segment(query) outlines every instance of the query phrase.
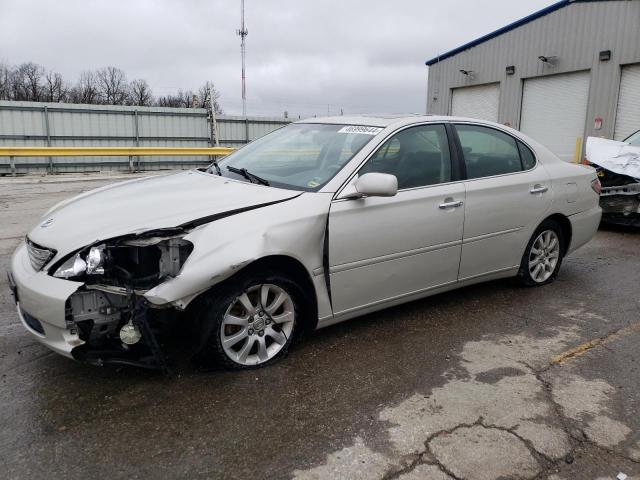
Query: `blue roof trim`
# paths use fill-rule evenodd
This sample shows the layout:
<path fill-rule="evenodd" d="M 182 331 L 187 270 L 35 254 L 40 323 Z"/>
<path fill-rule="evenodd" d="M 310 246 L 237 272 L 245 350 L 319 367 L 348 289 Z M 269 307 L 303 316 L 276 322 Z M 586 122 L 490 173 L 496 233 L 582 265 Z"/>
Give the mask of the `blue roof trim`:
<path fill-rule="evenodd" d="M 428 67 L 443 60 L 453 56 L 463 51 L 476 46 L 484 42 L 516 28 L 546 15 L 562 8 L 570 4 L 579 2 L 580 0 L 562 0 L 512 23 L 470 42 L 463 45 L 443 54 L 433 58 L 425 62 Z M 590 1 L 588 0 L 581 0 L 583 1 Z"/>

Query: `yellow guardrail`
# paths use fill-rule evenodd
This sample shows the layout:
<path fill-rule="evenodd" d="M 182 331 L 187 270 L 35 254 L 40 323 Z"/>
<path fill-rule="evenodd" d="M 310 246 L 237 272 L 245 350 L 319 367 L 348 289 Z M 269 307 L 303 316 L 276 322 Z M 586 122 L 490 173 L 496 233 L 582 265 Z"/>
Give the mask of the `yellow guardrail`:
<path fill-rule="evenodd" d="M 223 156 L 231 153 L 236 149 L 224 147 L 204 147 L 200 148 L 186 147 L 0 147 L 0 157 L 62 157 L 85 156 L 193 156 L 197 155 L 212 156 Z"/>
<path fill-rule="evenodd" d="M 15 157 L 49 157 L 49 171 L 53 174 L 54 168 L 52 157 L 110 156 L 108 157 L 120 156 L 129 158 L 129 170 L 134 172 L 134 157 L 147 156 L 224 156 L 231 153 L 236 149 L 227 147 L 6 147 L 0 146 L 0 157 L 10 157 L 10 173 L 15 176 L 17 172 Z M 140 165 L 138 162 L 138 170 Z"/>

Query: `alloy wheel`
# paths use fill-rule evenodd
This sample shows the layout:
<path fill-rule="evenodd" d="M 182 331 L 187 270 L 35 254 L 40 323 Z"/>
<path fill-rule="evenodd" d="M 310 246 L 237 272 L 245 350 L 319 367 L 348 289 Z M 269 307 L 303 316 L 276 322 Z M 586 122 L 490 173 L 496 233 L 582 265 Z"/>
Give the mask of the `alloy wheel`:
<path fill-rule="evenodd" d="M 530 252 L 528 265 L 530 277 L 537 283 L 542 283 L 549 279 L 553 273 L 558 263 L 560 256 L 560 242 L 557 233 L 552 230 L 545 230 L 539 234 L 533 243 Z"/>
<path fill-rule="evenodd" d="M 234 300 L 227 309 L 221 324 L 220 337 L 222 347 L 226 355 L 233 361 L 244 366 L 256 365 L 266 362 L 276 356 L 286 344 L 293 331 L 295 323 L 295 314 L 293 301 L 290 295 L 281 287 L 271 284 L 261 284 L 249 288 Z"/>

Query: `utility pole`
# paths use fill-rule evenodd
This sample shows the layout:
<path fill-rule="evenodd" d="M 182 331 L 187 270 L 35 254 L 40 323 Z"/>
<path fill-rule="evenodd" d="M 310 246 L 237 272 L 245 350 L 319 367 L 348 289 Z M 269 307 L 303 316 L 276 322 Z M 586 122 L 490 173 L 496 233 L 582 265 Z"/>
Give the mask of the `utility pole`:
<path fill-rule="evenodd" d="M 219 148 L 219 138 L 217 126 L 217 121 L 214 100 L 213 91 L 212 87 L 213 83 L 211 83 L 208 88 L 209 94 L 210 106 L 210 110 L 212 123 L 212 127 L 214 135 L 215 146 Z"/>
<path fill-rule="evenodd" d="M 246 52 L 245 39 L 248 34 L 248 30 L 245 26 L 244 5 L 244 0 L 241 0 L 241 26 L 239 30 L 236 30 L 237 35 L 241 36 L 241 47 L 242 69 L 242 105 L 243 111 L 242 115 L 246 118 L 246 90 L 245 79 L 246 81 L 245 72 L 245 58 Z"/>

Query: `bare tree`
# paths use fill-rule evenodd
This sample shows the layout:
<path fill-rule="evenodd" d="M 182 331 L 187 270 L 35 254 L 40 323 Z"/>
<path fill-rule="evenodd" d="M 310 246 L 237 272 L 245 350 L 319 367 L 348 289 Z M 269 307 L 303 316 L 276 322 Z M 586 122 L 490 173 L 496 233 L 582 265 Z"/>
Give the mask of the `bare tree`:
<path fill-rule="evenodd" d="M 18 70 L 14 68 L 9 74 L 9 79 L 10 99 L 16 101 L 26 100 L 26 92 L 24 88 L 24 83 L 21 74 Z"/>
<path fill-rule="evenodd" d="M 153 101 L 153 97 L 151 89 L 146 80 L 142 79 L 134 79 L 130 84 L 128 90 L 128 99 L 127 103 L 131 105 L 146 106 L 152 105 Z"/>
<path fill-rule="evenodd" d="M 189 90 L 187 91 L 180 89 L 175 95 L 171 95 L 171 94 L 164 96 L 158 98 L 156 104 L 159 106 L 177 108 L 191 108 L 192 104 L 193 92 Z"/>
<path fill-rule="evenodd" d="M 165 107 L 184 108 L 192 108 L 194 105 L 193 98 L 195 93 L 191 90 L 184 90 L 180 89 L 175 95 L 168 95 L 160 97 L 156 100 L 156 105 Z M 195 106 L 199 108 L 205 108 L 209 109 L 210 101 L 209 87 L 213 93 L 214 103 L 216 114 L 222 114 L 223 112 L 219 104 L 220 93 L 215 88 L 212 82 L 207 82 L 197 90 L 198 92 L 195 96 Z"/>
<path fill-rule="evenodd" d="M 192 106 L 192 101 L 194 93 L 190 90 L 185 91 L 181 89 L 179 89 L 177 93 L 177 96 L 179 100 L 179 107 L 186 108 L 191 108 Z"/>
<path fill-rule="evenodd" d="M 221 114 L 223 113 L 222 109 L 219 104 L 220 94 L 215 88 L 213 82 L 207 81 L 204 85 L 199 88 L 198 93 L 199 108 L 205 108 L 209 109 L 211 104 L 210 93 L 211 92 L 213 96 L 213 103 L 215 110 L 215 114 Z"/>
<path fill-rule="evenodd" d="M 182 98 L 175 95 L 165 95 L 167 96 L 162 96 L 157 99 L 156 104 L 157 106 L 175 108 L 182 107 Z"/>
<path fill-rule="evenodd" d="M 19 68 L 22 70 L 25 84 L 25 88 L 29 100 L 34 101 L 40 101 L 42 98 L 43 89 L 42 80 L 44 73 L 43 67 L 32 62 L 24 64 Z"/>
<path fill-rule="evenodd" d="M 117 105 L 121 105 L 126 102 L 128 91 L 128 86 L 125 73 L 121 70 L 115 67 L 110 66 L 97 71 L 97 77 L 98 89 L 102 102 L 106 104 Z"/>
<path fill-rule="evenodd" d="M 61 74 L 53 71 L 47 71 L 41 66 L 32 62 L 23 63 L 15 67 L 0 62 L 0 100 L 66 102 L 88 104 L 136 105 L 143 106 L 154 105 L 177 108 L 190 108 L 194 106 L 208 109 L 211 103 L 210 97 L 212 92 L 215 113 L 221 114 L 222 110 L 219 104 L 220 94 L 215 88 L 212 82 L 207 82 L 199 88 L 196 95 L 192 90 L 178 90 L 176 94 L 155 98 L 147 81 L 143 79 L 136 79 L 128 84 L 125 73 L 121 69 L 111 66 L 95 71 L 88 70 L 81 73 L 77 82 L 72 87 L 64 79 Z"/>
<path fill-rule="evenodd" d="M 49 102 L 62 102 L 67 100 L 68 88 L 61 75 L 57 72 L 49 71 L 45 76 L 45 80 L 43 96 L 43 100 Z"/>
<path fill-rule="evenodd" d="M 42 78 L 44 74 L 44 69 L 40 66 L 32 62 L 20 64 L 14 71 L 11 77 L 11 94 L 13 100 L 24 101 L 40 101 L 42 94 Z"/>
<path fill-rule="evenodd" d="M 91 71 L 85 71 L 80 74 L 78 82 L 71 90 L 69 95 L 71 103 L 95 104 L 99 103 L 99 95 L 96 75 Z"/>

